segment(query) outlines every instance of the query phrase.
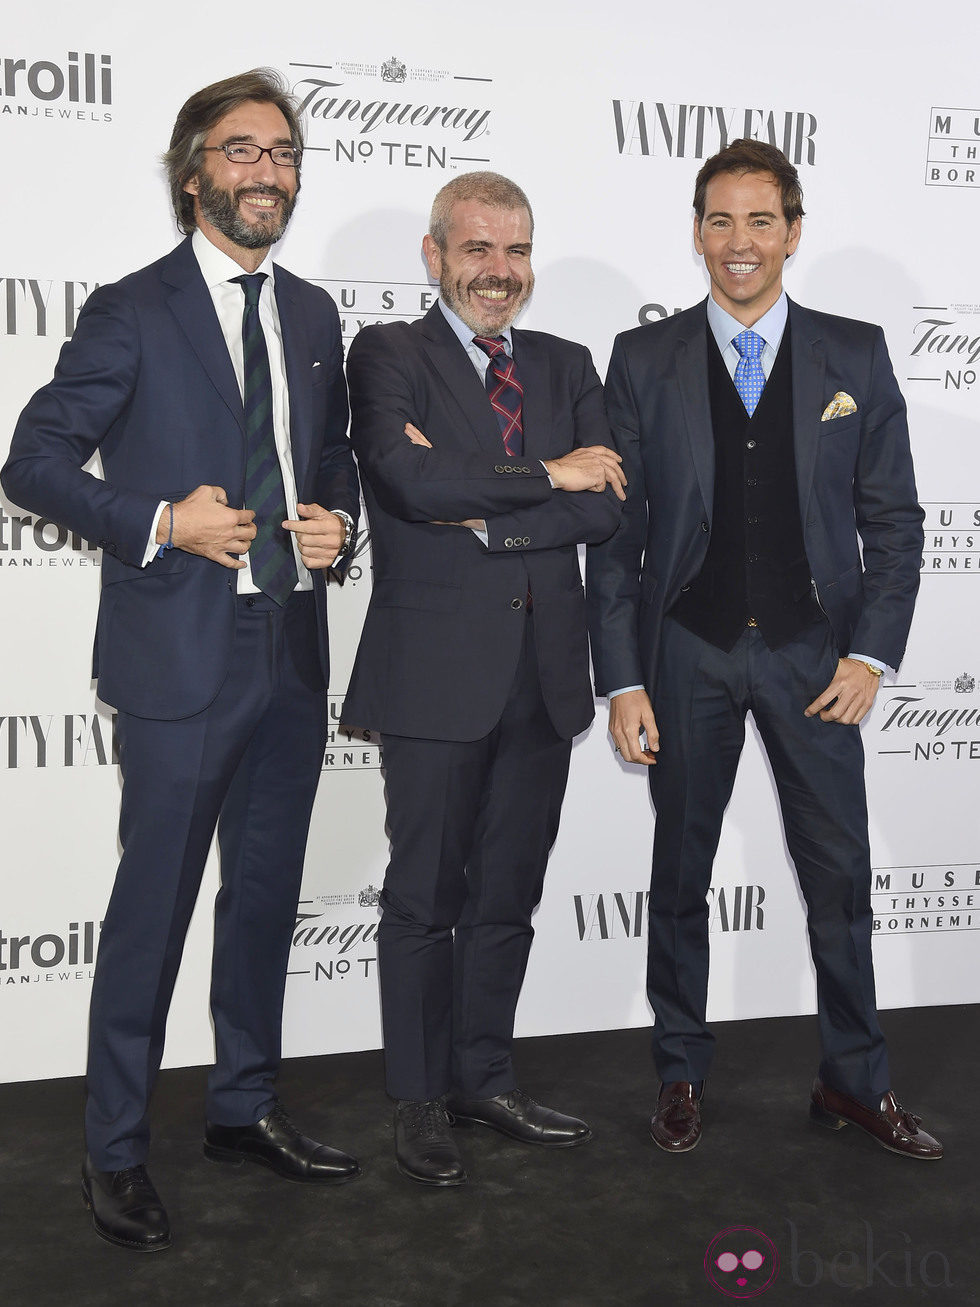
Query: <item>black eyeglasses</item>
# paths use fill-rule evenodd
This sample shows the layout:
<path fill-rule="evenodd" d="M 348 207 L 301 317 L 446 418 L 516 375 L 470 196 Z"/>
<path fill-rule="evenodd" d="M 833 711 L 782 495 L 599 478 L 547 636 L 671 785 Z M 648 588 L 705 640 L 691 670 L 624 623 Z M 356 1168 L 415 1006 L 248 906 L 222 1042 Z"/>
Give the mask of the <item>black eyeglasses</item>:
<path fill-rule="evenodd" d="M 211 147 L 202 147 L 206 150 L 223 152 L 230 162 L 241 164 L 253 164 L 258 162 L 264 154 L 268 154 L 274 164 L 281 167 L 299 168 L 303 150 L 290 146 L 261 147 L 253 143 L 237 141 Z"/>

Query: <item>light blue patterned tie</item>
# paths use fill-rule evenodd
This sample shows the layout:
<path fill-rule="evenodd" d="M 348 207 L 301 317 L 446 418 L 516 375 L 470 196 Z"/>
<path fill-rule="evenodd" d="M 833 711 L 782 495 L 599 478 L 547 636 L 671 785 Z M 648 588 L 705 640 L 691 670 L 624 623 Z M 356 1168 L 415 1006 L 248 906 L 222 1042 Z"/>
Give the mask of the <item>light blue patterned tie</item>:
<path fill-rule="evenodd" d="M 732 342 L 740 357 L 734 375 L 734 383 L 748 414 L 752 415 L 761 397 L 766 380 L 761 361 L 761 357 L 766 343 L 763 337 L 747 328 L 734 338 Z"/>

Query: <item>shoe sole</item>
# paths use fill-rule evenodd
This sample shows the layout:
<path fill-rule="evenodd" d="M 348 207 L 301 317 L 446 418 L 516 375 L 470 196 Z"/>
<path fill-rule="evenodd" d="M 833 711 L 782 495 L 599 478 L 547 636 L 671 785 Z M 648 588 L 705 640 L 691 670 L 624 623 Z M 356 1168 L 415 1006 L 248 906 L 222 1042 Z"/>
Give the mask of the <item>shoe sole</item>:
<path fill-rule="evenodd" d="M 457 1178 L 443 1179 L 424 1177 L 407 1169 L 396 1159 L 396 1165 L 399 1172 L 407 1178 L 417 1183 L 433 1187 L 456 1187 L 467 1182 L 469 1178 L 465 1172 Z"/>
<path fill-rule="evenodd" d="M 101 1225 L 95 1213 L 90 1191 L 87 1183 L 83 1180 L 81 1188 L 83 1204 L 92 1215 L 94 1232 L 104 1241 L 114 1246 L 137 1252 L 152 1253 L 169 1249 L 172 1245 L 172 1238 L 168 1236 L 166 1242 L 161 1241 L 150 1244 L 126 1240 L 114 1235 Z"/>
<path fill-rule="evenodd" d="M 871 1131 L 858 1123 L 846 1119 L 821 1107 L 816 1102 L 811 1102 L 809 1114 L 812 1122 L 822 1127 L 837 1131 L 848 1125 L 854 1126 L 881 1148 L 897 1155 L 915 1160 L 929 1161 L 934 1160 L 942 1160 L 943 1154 L 928 1154 L 907 1151 L 884 1142 Z"/>
<path fill-rule="evenodd" d="M 296 1183 L 324 1185 L 338 1185 L 358 1179 L 362 1173 L 360 1167 L 351 1173 L 335 1176 L 297 1175 L 278 1168 L 260 1155 L 224 1149 L 204 1142 L 203 1154 L 209 1161 L 229 1166 L 240 1167 L 249 1162 L 259 1165 L 273 1172 L 276 1176 Z"/>
<path fill-rule="evenodd" d="M 593 1133 L 590 1129 L 587 1134 L 574 1139 L 561 1141 L 551 1141 L 534 1138 L 529 1138 L 507 1130 L 497 1124 L 481 1119 L 452 1113 L 454 1126 L 466 1129 L 476 1126 L 483 1126 L 519 1143 L 548 1148 L 568 1148 L 578 1146 L 589 1142 L 593 1137 Z"/>
<path fill-rule="evenodd" d="M 659 1149 L 669 1155 L 689 1153 L 695 1149 L 701 1141 L 702 1136 L 699 1133 L 692 1143 L 681 1146 L 668 1146 L 661 1143 L 651 1131 L 651 1139 Z"/>

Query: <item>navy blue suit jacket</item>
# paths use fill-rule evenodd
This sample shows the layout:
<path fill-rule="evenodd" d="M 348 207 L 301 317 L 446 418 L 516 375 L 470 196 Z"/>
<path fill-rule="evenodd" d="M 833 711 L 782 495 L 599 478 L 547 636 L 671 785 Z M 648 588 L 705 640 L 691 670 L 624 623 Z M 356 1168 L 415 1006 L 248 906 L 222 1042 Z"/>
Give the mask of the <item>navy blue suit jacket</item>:
<path fill-rule="evenodd" d="M 540 460 L 559 457 L 577 446 L 610 443 L 601 386 L 586 348 L 540 332 L 513 330 L 514 360 L 524 388 L 524 456 L 506 457 L 497 420 L 479 377 L 437 303 L 421 321 L 364 328 L 354 340 L 348 358 L 353 444 L 360 465 L 370 524 L 374 571 L 372 595 L 345 706 L 346 722 L 396 735 L 462 741 L 483 738 L 499 720 L 514 678 L 524 627 L 523 605 L 529 588 L 533 596 L 535 643 L 544 702 L 559 736 L 567 739 L 586 728 L 593 716 L 583 590 L 576 545 L 609 537 L 620 520 L 620 504 L 612 491 L 570 493 L 553 490 Z M 489 548 L 468 529 L 441 523 L 486 519 Z M 433 449 L 413 445 L 403 433 L 407 421 L 421 429 Z"/>
<path fill-rule="evenodd" d="M 792 348 L 793 434 L 800 516 L 811 575 L 842 655 L 853 649 L 897 668 L 902 659 L 918 590 L 923 538 L 923 513 L 917 501 L 904 401 L 896 382 L 881 329 L 875 325 L 811 311 L 790 302 L 788 325 Z M 639 684 L 654 692 L 663 618 L 705 561 L 711 527 L 714 486 L 714 444 L 708 387 L 707 316 L 704 302 L 678 315 L 625 332 L 616 338 L 606 384 L 606 404 L 614 437 L 629 484 L 622 528 L 613 539 L 588 551 L 587 572 L 592 651 L 598 694 Z M 849 393 L 857 409 L 849 415 L 822 422 L 822 413 L 838 391 Z"/>
<path fill-rule="evenodd" d="M 159 500 L 181 499 L 203 483 L 223 487 L 232 506 L 243 503 L 245 444 L 243 404 L 225 339 L 189 239 L 162 259 L 114 284 L 100 287 L 86 300 L 73 337 L 63 348 L 54 378 L 31 399 L 18 421 L 1 483 L 13 501 L 65 526 L 103 548 L 102 587 L 93 663 L 100 696 L 108 703 L 137 716 L 170 720 L 196 714 L 214 700 L 231 658 L 234 624 L 235 573 L 216 563 L 174 548 L 144 568 L 141 564 Z M 346 435 L 348 411 L 337 310 L 329 295 L 276 266 L 275 278 L 289 393 L 290 441 L 299 501 L 343 509 L 357 519 L 357 476 Z M 320 642 L 319 665 L 325 685 L 329 669 L 326 635 L 326 593 L 323 573 L 313 572 Z M 98 450 L 105 481 L 81 470 Z"/>

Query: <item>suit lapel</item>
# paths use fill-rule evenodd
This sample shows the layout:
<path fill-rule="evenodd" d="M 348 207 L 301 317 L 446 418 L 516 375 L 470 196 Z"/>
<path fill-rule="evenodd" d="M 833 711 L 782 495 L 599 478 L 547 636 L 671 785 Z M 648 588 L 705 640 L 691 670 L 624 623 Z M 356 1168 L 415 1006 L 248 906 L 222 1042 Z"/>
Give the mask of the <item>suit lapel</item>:
<path fill-rule="evenodd" d="M 542 459 L 554 456 L 555 451 L 549 445 L 552 417 L 550 374 L 550 363 L 540 338 L 521 331 L 513 331 L 512 336 L 514 344 L 515 369 L 524 391 L 522 402 L 522 422 L 524 434 L 524 457 Z"/>
<path fill-rule="evenodd" d="M 163 280 L 172 288 L 169 297 L 170 308 L 210 380 L 244 433 L 244 410 L 240 391 L 226 343 L 208 290 L 188 238 L 163 262 L 161 273 Z"/>
<path fill-rule="evenodd" d="M 457 405 L 466 424 L 481 447 L 491 455 L 499 457 L 503 450 L 499 422 L 491 406 L 486 392 L 469 357 L 436 303 L 417 326 L 425 340 L 425 350 L 431 363 L 443 382 L 446 392 Z"/>
<path fill-rule="evenodd" d="M 301 501 L 312 448 L 312 378 L 311 334 L 307 327 L 305 315 L 289 274 L 276 266 L 275 296 L 282 337 L 289 405 L 289 437 L 295 481 Z"/>
<path fill-rule="evenodd" d="M 707 328 L 706 312 L 702 304 L 700 313 L 692 313 L 691 323 L 678 337 L 675 358 L 676 374 L 691 453 L 708 521 L 712 515 L 715 467 L 714 440 L 708 383 Z"/>
<path fill-rule="evenodd" d="M 793 408 L 794 445 L 801 519 L 805 527 L 813 482 L 820 432 L 820 419 L 823 403 L 826 357 L 820 333 L 806 311 L 790 301 L 789 312 L 792 352 Z"/>

